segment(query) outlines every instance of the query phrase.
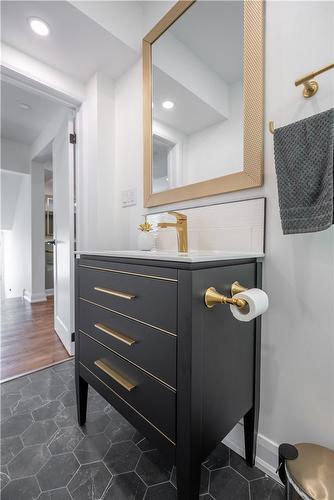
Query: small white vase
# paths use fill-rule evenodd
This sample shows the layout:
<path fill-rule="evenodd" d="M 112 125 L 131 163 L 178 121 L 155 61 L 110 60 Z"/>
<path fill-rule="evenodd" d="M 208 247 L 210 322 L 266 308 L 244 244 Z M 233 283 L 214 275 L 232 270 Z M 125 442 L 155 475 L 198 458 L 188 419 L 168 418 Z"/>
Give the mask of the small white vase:
<path fill-rule="evenodd" d="M 153 232 L 149 231 L 139 231 L 138 238 L 138 248 L 139 250 L 148 251 L 152 250 L 154 247 L 154 239 Z"/>

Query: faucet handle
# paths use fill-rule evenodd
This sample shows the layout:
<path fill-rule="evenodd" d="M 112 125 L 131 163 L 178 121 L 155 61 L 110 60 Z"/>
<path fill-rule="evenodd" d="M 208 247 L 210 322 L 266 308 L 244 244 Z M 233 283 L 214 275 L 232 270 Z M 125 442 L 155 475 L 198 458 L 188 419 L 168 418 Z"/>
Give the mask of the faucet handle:
<path fill-rule="evenodd" d="M 185 221 L 187 220 L 187 216 L 184 214 L 174 211 L 168 211 L 168 214 L 171 215 L 175 216 L 178 222 L 179 221 Z"/>

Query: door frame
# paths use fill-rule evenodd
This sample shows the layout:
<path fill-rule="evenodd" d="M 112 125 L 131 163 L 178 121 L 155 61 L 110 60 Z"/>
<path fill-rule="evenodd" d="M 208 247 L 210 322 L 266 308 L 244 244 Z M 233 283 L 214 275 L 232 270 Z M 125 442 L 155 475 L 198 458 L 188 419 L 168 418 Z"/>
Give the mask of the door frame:
<path fill-rule="evenodd" d="M 80 167 L 82 160 L 82 154 L 79 152 L 82 147 L 82 141 L 78 140 L 78 134 L 82 129 L 82 114 L 80 110 L 83 100 L 79 100 L 76 96 L 59 91 L 57 88 L 42 82 L 36 77 L 27 77 L 23 71 L 14 70 L 5 65 L 0 64 L 0 79 L 17 87 L 25 89 L 33 93 L 46 97 L 52 101 L 62 104 L 74 113 L 74 131 L 76 135 L 76 144 L 74 148 L 73 194 L 74 209 L 73 211 L 74 215 L 72 223 L 73 225 L 73 242 L 71 242 L 73 251 L 75 251 L 79 240 L 78 235 L 78 216 L 80 212 L 80 206 L 78 194 L 78 186 Z M 71 322 L 74 332 L 75 310 L 74 292 L 75 288 L 75 274 L 74 272 L 75 266 L 73 261 L 73 275 L 71 281 L 73 285 L 73 300 L 71 304 L 70 311 Z M 72 342 L 72 347 L 74 351 L 74 342 Z M 76 258 L 73 252 L 73 260 Z M 73 352 L 68 354 L 74 354 Z"/>

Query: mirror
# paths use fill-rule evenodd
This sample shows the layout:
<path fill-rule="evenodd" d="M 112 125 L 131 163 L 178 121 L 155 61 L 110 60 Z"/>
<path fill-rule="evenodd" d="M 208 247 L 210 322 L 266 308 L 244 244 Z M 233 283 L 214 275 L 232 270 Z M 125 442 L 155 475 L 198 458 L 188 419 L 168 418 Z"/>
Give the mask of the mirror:
<path fill-rule="evenodd" d="M 176 4 L 143 40 L 144 81 L 144 205 L 148 207 L 258 186 L 262 184 L 263 165 L 263 2 L 246 0 L 218 1 L 181 1 Z"/>

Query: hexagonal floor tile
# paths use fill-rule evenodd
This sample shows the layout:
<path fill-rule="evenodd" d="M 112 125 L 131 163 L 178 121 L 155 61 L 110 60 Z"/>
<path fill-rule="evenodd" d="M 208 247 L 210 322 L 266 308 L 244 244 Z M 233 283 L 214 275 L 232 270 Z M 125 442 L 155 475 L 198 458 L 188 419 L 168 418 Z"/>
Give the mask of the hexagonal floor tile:
<path fill-rule="evenodd" d="M 38 498 L 38 500 L 72 500 L 70 495 L 67 489 L 65 488 L 60 488 L 62 489 L 50 490 L 52 491 L 42 492 L 41 494 Z"/>
<path fill-rule="evenodd" d="M 110 470 L 114 474 L 120 474 L 125 472 L 129 472 L 134 470 L 141 454 L 140 450 L 137 447 L 133 442 L 129 441 L 124 441 L 126 442 L 117 443 L 111 446 L 107 454 L 104 459 L 104 461 Z"/>
<path fill-rule="evenodd" d="M 244 479 L 230 467 L 227 467 L 212 471 L 211 476 L 209 493 L 217 500 L 249 500 L 249 489 L 247 480 Z"/>
<path fill-rule="evenodd" d="M 36 478 L 32 476 L 33 477 L 28 477 L 11 481 L 7 485 L 1 492 L 1 500 L 36 500 L 40 493 L 40 489 Z"/>
<path fill-rule="evenodd" d="M 172 468 L 172 464 L 157 450 L 151 450 L 153 451 L 144 452 L 141 457 L 136 468 L 136 472 L 143 480 L 147 485 L 151 485 L 164 482 L 169 480 L 171 476 Z"/>
<path fill-rule="evenodd" d="M 284 488 L 275 481 L 268 477 L 256 480 L 250 482 L 250 486 L 251 500 L 281 500 L 285 499 Z"/>
<path fill-rule="evenodd" d="M 103 459 L 109 449 L 111 442 L 103 433 L 92 436 L 85 436 L 74 450 L 74 453 L 81 465 L 82 464 L 86 464 L 90 462 L 94 462 Z"/>
<path fill-rule="evenodd" d="M 21 436 L 23 442 L 25 446 L 28 446 L 38 444 L 47 443 L 58 430 L 57 426 L 53 420 L 46 420 L 42 421 L 34 422 Z"/>
<path fill-rule="evenodd" d="M 79 463 L 73 453 L 64 453 L 66 454 L 52 456 L 39 472 L 36 476 L 42 491 L 46 491 L 52 489 L 61 488 L 67 485 L 70 480 L 79 467 Z"/>
<path fill-rule="evenodd" d="M 4 409 L 12 408 L 21 398 L 21 394 L 19 393 L 10 393 L 1 397 L 1 407 Z"/>
<path fill-rule="evenodd" d="M 64 408 L 64 406 L 61 401 L 55 400 L 54 400 L 41 406 L 37 409 L 32 412 L 32 415 L 35 421 L 50 419 L 55 417 L 61 413 L 61 412 Z"/>
<path fill-rule="evenodd" d="M 67 390 L 59 399 L 63 404 L 65 407 L 74 406 L 76 405 L 76 401 L 75 392 L 72 390 Z"/>
<path fill-rule="evenodd" d="M 74 450 L 74 449 L 80 442 L 83 439 L 84 435 L 81 431 L 77 426 L 64 427 L 66 428 L 59 429 L 48 446 L 51 454 L 56 455 L 61 453 L 70 452 Z"/>
<path fill-rule="evenodd" d="M 109 439 L 114 443 L 130 440 L 132 439 L 135 433 L 135 428 L 120 414 L 115 412 L 110 415 L 110 422 L 104 432 Z"/>
<path fill-rule="evenodd" d="M 0 435 L 5 438 L 19 435 L 25 431 L 33 421 L 32 416 L 27 413 L 20 415 L 14 415 L 10 417 L 1 423 L 0 431 Z"/>
<path fill-rule="evenodd" d="M 93 412 L 88 414 L 87 415 L 86 422 L 84 426 L 81 427 L 82 432 L 87 435 L 91 435 L 98 434 L 104 431 L 107 427 L 110 422 L 110 418 L 106 413 L 102 412 Z"/>
<path fill-rule="evenodd" d="M 177 498 L 177 491 L 174 487 L 170 482 L 166 482 L 168 483 L 159 484 L 148 488 L 145 498 L 145 500 L 176 500 Z"/>
<path fill-rule="evenodd" d="M 36 474 L 47 461 L 51 455 L 46 445 L 44 444 L 40 444 L 32 446 L 22 449 L 18 455 L 7 465 L 8 469 L 11 479 L 15 479 L 30 476 Z"/>
<path fill-rule="evenodd" d="M 209 456 L 207 460 L 203 463 L 208 470 L 213 470 L 228 466 L 229 464 L 229 457 L 230 452 L 229 448 L 224 445 L 225 444 L 220 443 L 213 451 Z"/>
<path fill-rule="evenodd" d="M 39 395 L 38 395 L 27 398 L 21 399 L 12 409 L 12 413 L 14 414 L 18 414 L 29 413 L 39 407 L 43 405 L 43 401 Z"/>
<path fill-rule="evenodd" d="M 136 473 L 132 472 L 128 473 L 125 473 L 114 477 L 108 489 L 103 498 L 103 500 L 143 500 L 147 489 L 145 485 Z"/>
<path fill-rule="evenodd" d="M 6 394 L 13 393 L 21 392 L 21 389 L 30 382 L 30 380 L 28 376 L 23 376 L 25 377 L 20 377 L 7 382 L 1 384 L 1 393 L 2 395 Z"/>
<path fill-rule="evenodd" d="M 265 473 L 260 470 L 256 467 L 252 467 L 248 466 L 245 460 L 238 454 L 231 450 L 230 453 L 230 466 L 235 470 L 241 474 L 245 479 L 250 480 L 261 478 L 265 476 Z"/>
<path fill-rule="evenodd" d="M 58 426 L 62 428 L 64 427 L 75 426 L 77 423 L 77 413 L 75 405 L 70 407 L 67 407 L 60 411 L 60 413 L 55 417 L 55 421 Z"/>
<path fill-rule="evenodd" d="M 14 437 L 10 437 L 2 439 L 1 440 L 0 448 L 1 450 L 1 464 L 4 465 L 11 461 L 23 448 L 23 444 L 21 438 L 18 436 L 12 436 Z"/>
<path fill-rule="evenodd" d="M 68 489 L 73 500 L 96 500 L 100 499 L 108 484 L 111 478 L 111 474 L 102 461 L 81 466 L 68 485 Z"/>

